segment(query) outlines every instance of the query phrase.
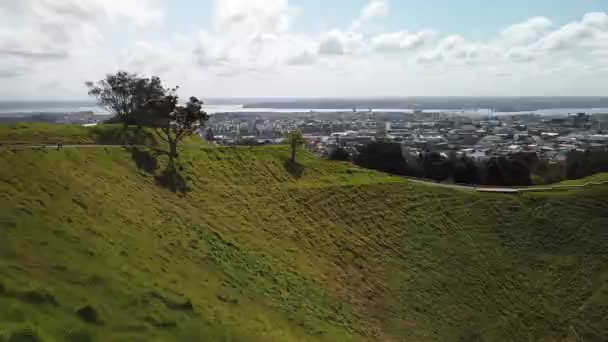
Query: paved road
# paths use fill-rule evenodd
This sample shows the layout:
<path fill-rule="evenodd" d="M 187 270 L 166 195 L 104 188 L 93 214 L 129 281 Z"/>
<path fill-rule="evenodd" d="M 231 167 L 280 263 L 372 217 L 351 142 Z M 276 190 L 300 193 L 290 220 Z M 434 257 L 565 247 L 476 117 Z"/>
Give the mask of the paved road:
<path fill-rule="evenodd" d="M 406 177 L 409 180 L 413 182 L 431 186 L 440 187 L 459 190 L 471 191 L 484 192 L 507 193 L 515 193 L 527 191 L 534 189 L 535 191 L 552 190 L 552 188 L 514 188 L 492 187 L 482 187 L 462 185 L 457 184 L 441 183 L 437 182 Z"/>
<path fill-rule="evenodd" d="M 454 184 L 445 183 L 441 183 L 430 181 L 408 178 L 410 181 L 427 185 L 448 188 L 452 189 L 472 191 L 485 192 L 508 193 L 515 193 L 529 191 L 549 191 L 554 189 L 551 187 L 522 187 L 518 188 L 496 187 L 471 186 Z"/>
<path fill-rule="evenodd" d="M 538 192 L 557 191 L 603 185 L 608 184 L 608 181 L 600 182 L 590 182 L 578 185 L 567 185 L 545 186 L 537 186 L 513 188 L 509 187 L 496 187 L 474 186 L 468 186 L 464 185 L 440 183 L 431 181 L 423 180 L 408 177 L 404 177 L 411 181 L 426 185 L 441 187 L 459 190 L 494 193 L 507 193 L 512 194 L 530 192 Z"/>
<path fill-rule="evenodd" d="M 407 179 L 410 181 L 421 184 L 447 188 L 461 190 L 475 191 L 477 187 L 471 186 L 460 185 L 454 184 L 440 183 L 436 182 L 423 180 L 409 177 L 402 177 Z"/>

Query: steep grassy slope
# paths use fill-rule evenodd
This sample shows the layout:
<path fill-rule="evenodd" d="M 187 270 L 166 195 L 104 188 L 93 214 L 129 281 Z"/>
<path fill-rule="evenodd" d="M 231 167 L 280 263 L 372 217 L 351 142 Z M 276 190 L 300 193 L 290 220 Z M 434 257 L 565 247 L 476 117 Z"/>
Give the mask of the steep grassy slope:
<path fill-rule="evenodd" d="M 328 340 L 404 340 L 419 341 L 572 340 L 599 341 L 608 339 L 608 187 L 519 195 L 495 195 L 430 187 L 340 163 L 326 162 L 304 153 L 297 168 L 285 163 L 289 151 L 281 147 L 216 149 L 192 144 L 180 155 L 180 176 L 188 183 L 189 193 L 174 193 L 156 183 L 166 161 L 144 149 L 102 148 L 51 150 L 0 150 L 0 340 L 35 335 L 44 341 L 221 340 L 250 341 Z"/>

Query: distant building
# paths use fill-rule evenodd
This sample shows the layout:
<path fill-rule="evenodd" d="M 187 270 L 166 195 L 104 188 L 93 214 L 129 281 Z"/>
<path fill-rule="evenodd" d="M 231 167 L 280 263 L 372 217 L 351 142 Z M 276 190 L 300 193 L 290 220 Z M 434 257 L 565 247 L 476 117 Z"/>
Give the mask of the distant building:
<path fill-rule="evenodd" d="M 591 126 L 591 116 L 584 113 L 578 113 L 577 115 L 572 117 L 572 126 L 576 128 L 587 128 Z"/>

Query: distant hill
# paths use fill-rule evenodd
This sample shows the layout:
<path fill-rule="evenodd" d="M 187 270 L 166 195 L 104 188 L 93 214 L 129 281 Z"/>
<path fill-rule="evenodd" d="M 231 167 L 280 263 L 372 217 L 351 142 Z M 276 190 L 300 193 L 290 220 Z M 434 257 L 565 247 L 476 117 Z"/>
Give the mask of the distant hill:
<path fill-rule="evenodd" d="M 179 178 L 187 184 L 188 192 L 172 192 L 157 181 L 167 161 L 149 149 L 115 147 L 48 149 L 0 148 L 0 341 L 170 341 L 316 341 L 378 340 L 383 341 L 608 341 L 608 187 L 604 186 L 558 192 L 515 195 L 487 194 L 433 187 L 301 153 L 299 166 L 286 163 L 289 153 L 286 147 L 215 148 L 190 140 L 180 155 Z M 121 143 L 125 137 L 120 127 L 104 126 L 93 129 L 64 126 L 26 125 L 0 128 L 0 141 L 15 139 L 47 142 L 69 132 L 71 141 L 99 143 L 100 136 Z"/>

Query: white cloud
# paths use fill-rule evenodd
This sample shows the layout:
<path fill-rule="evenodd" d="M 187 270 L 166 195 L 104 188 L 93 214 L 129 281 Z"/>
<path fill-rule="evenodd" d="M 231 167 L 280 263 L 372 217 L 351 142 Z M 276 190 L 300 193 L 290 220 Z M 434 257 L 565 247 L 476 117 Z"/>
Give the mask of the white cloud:
<path fill-rule="evenodd" d="M 408 49 L 415 49 L 427 43 L 435 36 L 435 32 L 430 30 L 425 30 L 413 33 L 406 31 L 402 31 L 379 34 L 372 38 L 371 44 L 375 50 L 387 52 L 395 52 Z"/>
<path fill-rule="evenodd" d="M 461 49 L 466 43 L 466 42 L 465 38 L 459 35 L 452 35 L 445 37 L 439 44 L 440 48 L 446 51 L 452 51 Z"/>
<path fill-rule="evenodd" d="M 362 10 L 360 18 L 362 20 L 369 20 L 378 17 L 382 17 L 388 15 L 389 11 L 389 6 L 387 0 L 371 0 L 366 7 Z"/>
<path fill-rule="evenodd" d="M 257 34 L 261 33 L 278 34 L 283 34 L 287 32 L 294 12 L 290 7 L 287 0 L 274 0 L 270 1 L 262 0 L 214 0 L 214 26 L 217 31 L 230 34 Z"/>
<path fill-rule="evenodd" d="M 349 55 L 361 51 L 364 45 L 363 38 L 360 34 L 353 32 L 345 32 L 335 29 L 323 34 L 320 39 L 319 50 L 320 55 L 334 56 Z"/>
<path fill-rule="evenodd" d="M 450 35 L 440 40 L 434 49 L 421 52 L 415 59 L 420 63 L 446 63 L 450 65 L 459 64 L 477 65 L 487 63 L 496 63 L 500 54 L 497 50 L 497 47 L 491 44 L 482 42 L 470 42 L 460 35 Z"/>
<path fill-rule="evenodd" d="M 194 40 L 195 47 L 192 52 L 195 56 L 197 67 L 202 68 L 215 75 L 221 75 L 225 77 L 237 77 L 241 73 L 260 75 L 265 72 L 274 72 L 282 65 L 299 65 L 315 63 L 320 44 L 315 37 L 309 35 L 294 33 L 291 29 L 291 22 L 297 17 L 299 10 L 290 5 L 287 0 L 214 0 L 213 26 L 211 31 L 201 31 Z"/>
<path fill-rule="evenodd" d="M 15 57 L 11 56 L 0 57 L 0 81 L 3 79 L 16 77 L 26 75 L 32 71 L 30 67 L 25 63 L 19 59 Z"/>
<path fill-rule="evenodd" d="M 390 7 L 387 0 L 370 0 L 368 4 L 360 11 L 359 17 L 354 20 L 350 28 L 350 31 L 358 31 L 362 26 L 376 18 L 383 17 L 389 15 Z"/>
<path fill-rule="evenodd" d="M 42 18 L 56 18 L 60 17 L 80 21 L 93 21 L 99 18 L 107 17 L 112 18 L 127 18 L 138 24 L 145 25 L 161 21 L 163 17 L 163 13 L 154 0 L 89 0 L 85 1 L 75 0 L 19 0 L 17 1 L 7 0 L 0 3 L 0 12 L 7 14 L 19 15 L 20 17 L 33 15 Z"/>
<path fill-rule="evenodd" d="M 103 32 L 114 25 L 132 25 L 136 27 L 162 24 L 163 12 L 155 0 L 7 0 L 0 2 L 0 61 L 2 65 L 2 75 L 11 77 L 11 88 L 0 92 L 0 96 L 8 96 L 16 94 L 36 94 L 42 84 L 67 84 L 63 86 L 45 90 L 44 95 L 74 96 L 70 89 L 82 89 L 82 83 L 93 73 L 102 74 L 110 70 L 95 70 L 96 67 L 114 65 L 111 61 L 117 58 L 112 52 L 101 51 L 99 47 L 106 43 Z M 6 87 L 3 83 L 0 88 Z"/>
<path fill-rule="evenodd" d="M 443 56 L 440 51 L 434 50 L 428 50 L 430 51 L 425 51 L 420 53 L 416 58 L 416 62 L 420 63 L 421 64 L 430 64 L 439 62 L 443 60 Z"/>
<path fill-rule="evenodd" d="M 68 0 L 24 0 L 14 1 L 3 1 L 0 7 L 0 55 L 10 55 L 20 58 L 34 60 L 67 58 L 74 50 L 92 46 L 102 40 L 101 25 L 120 19 L 124 19 L 139 25 L 156 24 L 162 20 L 162 12 L 148 0 L 92 0 L 88 1 Z"/>
<path fill-rule="evenodd" d="M 580 45 L 589 44 L 595 44 L 599 38 L 605 35 L 608 30 L 608 15 L 605 13 L 587 13 L 581 21 L 576 21 L 563 26 L 557 30 L 550 33 L 541 39 L 539 42 L 540 47 L 545 50 L 566 50 Z"/>
<path fill-rule="evenodd" d="M 608 49 L 604 50 L 595 50 L 590 53 L 592 57 L 604 58 L 608 58 Z"/>
<path fill-rule="evenodd" d="M 591 33 L 585 26 L 580 23 L 576 22 L 567 25 L 545 37 L 540 43 L 542 48 L 546 50 L 564 50 L 572 47 L 577 44 L 583 39 L 590 37 Z"/>
<path fill-rule="evenodd" d="M 511 50 L 510 50 L 507 55 L 510 60 L 516 63 L 525 63 L 533 61 L 536 58 L 534 54 L 530 50 L 523 48 L 515 48 Z"/>
<path fill-rule="evenodd" d="M 605 13 L 589 13 L 581 19 L 556 28 L 548 18 L 538 17 L 508 27 L 500 31 L 497 36 L 481 41 L 472 41 L 460 35 L 449 35 L 442 39 L 433 47 L 417 54 L 409 66 L 411 70 L 417 70 L 417 66 L 424 67 L 428 74 L 440 74 L 444 89 L 458 93 L 458 89 L 450 87 L 450 83 L 460 82 L 462 89 L 469 89 L 468 94 L 480 95 L 485 92 L 515 95 L 569 95 L 602 94 L 602 85 L 600 79 L 607 77 L 608 69 L 604 67 L 608 53 L 608 18 Z M 474 84 L 475 79 L 481 81 L 494 80 L 493 84 Z M 568 84 L 577 84 L 576 89 Z M 469 90 L 476 89 L 475 93 Z"/>
<path fill-rule="evenodd" d="M 518 45 L 531 43 L 547 32 L 553 25 L 552 21 L 545 17 L 534 17 L 524 22 L 507 27 L 500 32 L 500 37 L 510 44 Z"/>
<path fill-rule="evenodd" d="M 318 59 L 316 54 L 308 51 L 305 51 L 290 57 L 286 60 L 288 65 L 296 66 L 307 65 L 311 65 L 317 62 Z"/>
<path fill-rule="evenodd" d="M 608 30 L 608 14 L 604 12 L 592 12 L 584 15 L 582 22 L 585 26 L 596 29 L 601 30 Z"/>
<path fill-rule="evenodd" d="M 325 34 L 321 39 L 319 47 L 319 53 L 322 55 L 342 55 L 346 54 L 346 38 L 342 32 L 337 30 L 333 30 Z"/>
<path fill-rule="evenodd" d="M 555 25 L 549 18 L 540 16 L 497 30 L 483 39 L 473 40 L 456 32 L 435 33 L 432 29 L 413 31 L 406 26 L 385 30 L 378 19 L 392 14 L 388 1 L 372 0 L 345 26 L 321 32 L 303 31 L 298 22 L 300 10 L 287 0 L 214 0 L 210 19 L 188 31 L 171 34 L 172 27 L 163 27 L 163 36 L 151 31 L 163 24 L 163 8 L 173 2 L 164 0 L 0 0 L 0 97 L 36 93 L 42 86 L 53 85 L 44 93 L 50 96 L 83 96 L 82 82 L 100 77 L 119 68 L 161 77 L 168 86 L 180 85 L 185 94 L 222 95 L 370 95 L 434 94 L 473 95 L 477 94 L 526 95 L 552 92 L 565 95 L 605 89 L 599 80 L 608 77 L 605 65 L 608 60 L 608 14 L 591 13 L 562 26 Z M 114 43 L 116 31 L 121 34 L 121 43 Z"/>

